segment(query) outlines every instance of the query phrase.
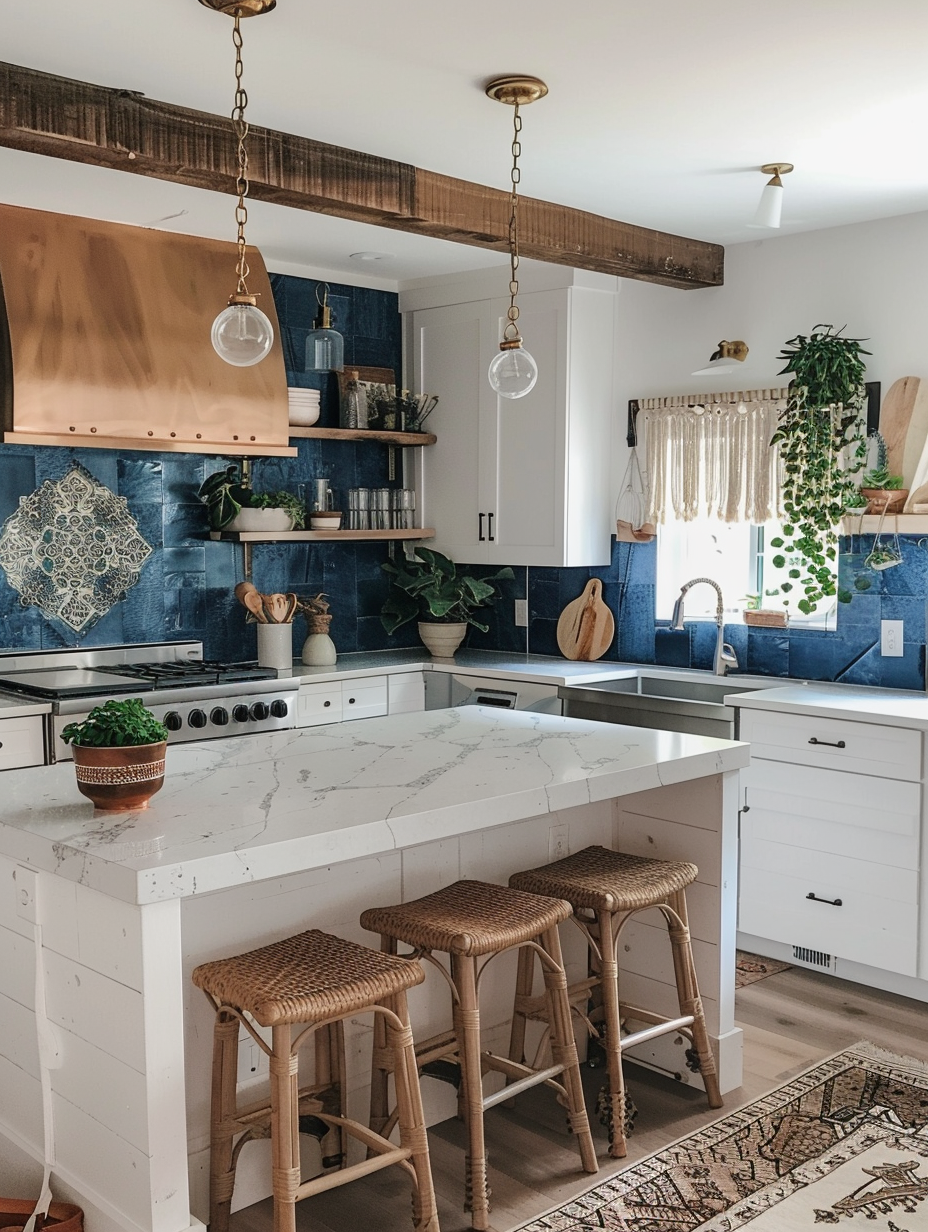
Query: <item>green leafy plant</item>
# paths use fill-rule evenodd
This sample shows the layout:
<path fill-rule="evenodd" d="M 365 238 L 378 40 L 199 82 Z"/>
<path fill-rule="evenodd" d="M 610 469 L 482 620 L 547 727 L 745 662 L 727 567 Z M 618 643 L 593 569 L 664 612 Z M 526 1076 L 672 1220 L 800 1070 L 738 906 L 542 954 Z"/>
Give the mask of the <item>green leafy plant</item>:
<path fill-rule="evenodd" d="M 102 747 L 114 747 L 135 746 L 159 743 L 168 739 L 168 730 L 143 704 L 140 698 L 123 700 L 109 700 L 105 703 L 92 709 L 83 721 L 68 724 L 61 732 L 61 739 L 66 743 L 83 746 Z"/>
<path fill-rule="evenodd" d="M 862 512 L 868 507 L 869 502 L 867 497 L 863 496 L 859 489 L 854 488 L 845 501 L 845 510 L 854 510 Z"/>
<path fill-rule="evenodd" d="M 221 530 L 232 522 L 242 508 L 280 508 L 286 511 L 298 529 L 304 526 L 305 511 L 302 502 L 293 494 L 283 490 L 271 492 L 256 492 L 243 483 L 240 469 L 237 464 L 233 464 L 207 477 L 198 490 L 199 499 L 206 504 L 210 527 L 215 530 Z"/>
<path fill-rule="evenodd" d="M 829 325 L 817 325 L 809 337 L 798 335 L 786 343 L 779 358 L 788 362 L 780 374 L 793 373 L 788 400 L 771 443 L 779 445 L 784 474 L 783 501 L 786 514 L 782 536 L 770 541 L 780 552 L 772 561 L 775 568 L 788 570 L 780 588 L 788 597 L 796 586 L 803 592 L 796 605 L 803 614 L 815 612 L 821 599 L 835 595 L 834 563 L 837 558 L 837 525 L 857 489 L 852 477 L 864 467 L 866 456 L 863 413 L 865 399 L 863 350 L 860 339 L 847 338 Z M 839 601 L 850 601 L 850 591 L 838 592 Z"/>
<path fill-rule="evenodd" d="M 903 489 L 903 477 L 896 475 L 891 475 L 884 465 L 867 472 L 861 482 L 861 487 L 865 488 L 888 491 Z"/>
<path fill-rule="evenodd" d="M 473 616 L 475 610 L 493 604 L 497 592 L 492 582 L 514 579 L 512 568 L 505 567 L 486 579 L 479 579 L 467 574 L 458 573 L 455 563 L 441 553 L 417 546 L 414 558 L 407 558 L 399 564 L 384 562 L 381 567 L 393 580 L 393 588 L 382 609 L 381 620 L 388 634 L 392 634 L 401 626 L 415 619 L 426 622 L 447 623 L 465 622 L 485 632 L 489 629 Z"/>

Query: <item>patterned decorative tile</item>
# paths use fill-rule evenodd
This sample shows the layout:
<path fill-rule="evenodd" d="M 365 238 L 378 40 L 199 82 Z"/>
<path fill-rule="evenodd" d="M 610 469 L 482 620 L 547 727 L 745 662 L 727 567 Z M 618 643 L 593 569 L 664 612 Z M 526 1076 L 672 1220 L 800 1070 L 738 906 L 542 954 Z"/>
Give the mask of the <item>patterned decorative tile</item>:
<path fill-rule="evenodd" d="M 21 499 L 18 511 L 7 519 L 0 534 L 0 565 L 24 606 L 37 606 L 48 619 L 79 633 L 90 629 L 138 582 L 141 569 L 153 549 L 142 537 L 124 499 L 100 484 L 83 466 L 75 465 L 60 481 L 47 481 L 29 496 Z"/>

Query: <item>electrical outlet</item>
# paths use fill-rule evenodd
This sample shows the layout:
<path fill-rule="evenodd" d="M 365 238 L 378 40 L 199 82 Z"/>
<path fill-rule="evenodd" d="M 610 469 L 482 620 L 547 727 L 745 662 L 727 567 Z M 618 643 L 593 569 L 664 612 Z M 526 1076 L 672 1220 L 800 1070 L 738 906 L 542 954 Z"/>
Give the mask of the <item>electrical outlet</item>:
<path fill-rule="evenodd" d="M 527 599 L 515 599 L 515 625 L 518 627 L 528 627 L 528 604 Z"/>
<path fill-rule="evenodd" d="M 569 826 L 565 823 L 552 826 L 549 830 L 549 840 L 548 861 L 553 862 L 569 856 Z"/>
<path fill-rule="evenodd" d="M 903 657 L 903 620 L 881 620 L 881 656 L 886 657 Z"/>
<path fill-rule="evenodd" d="M 37 899 L 37 872 L 18 864 L 14 869 L 16 915 L 26 922 L 33 924 L 37 923 L 36 903 Z"/>

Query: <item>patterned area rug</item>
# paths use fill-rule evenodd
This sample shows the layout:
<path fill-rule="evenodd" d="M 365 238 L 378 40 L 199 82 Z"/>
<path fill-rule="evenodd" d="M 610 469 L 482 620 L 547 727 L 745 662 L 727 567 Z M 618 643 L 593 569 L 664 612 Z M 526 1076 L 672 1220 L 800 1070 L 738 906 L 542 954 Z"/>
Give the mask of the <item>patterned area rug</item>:
<path fill-rule="evenodd" d="M 736 988 L 740 988 L 768 977 L 779 972 L 790 969 L 793 964 L 738 950 L 736 954 Z"/>
<path fill-rule="evenodd" d="M 821 1063 L 765 1097 L 632 1166 L 573 1201 L 523 1226 L 524 1232 L 583 1232 L 589 1228 L 618 1232 L 732 1232 L 743 1227 L 752 1232 L 801 1232 L 835 1225 L 849 1232 L 926 1232 L 928 1228 L 928 1065 L 862 1043 Z"/>

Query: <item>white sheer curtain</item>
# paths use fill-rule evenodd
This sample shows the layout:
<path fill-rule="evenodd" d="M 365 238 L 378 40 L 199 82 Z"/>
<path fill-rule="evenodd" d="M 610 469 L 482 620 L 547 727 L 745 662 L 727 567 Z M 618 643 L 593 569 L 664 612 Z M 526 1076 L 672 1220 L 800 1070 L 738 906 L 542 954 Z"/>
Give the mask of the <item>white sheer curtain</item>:
<path fill-rule="evenodd" d="M 639 451 L 643 453 L 648 492 L 647 521 L 663 523 L 670 517 L 686 522 L 708 514 L 724 522 L 765 523 L 780 513 L 780 482 L 778 449 L 769 445 L 789 391 L 785 388 L 639 400 L 637 423 Z"/>

